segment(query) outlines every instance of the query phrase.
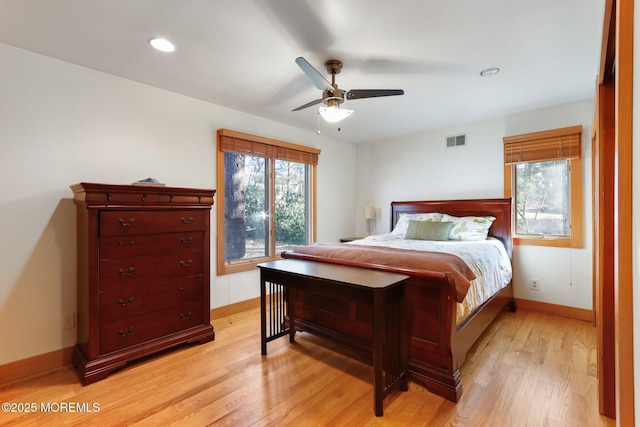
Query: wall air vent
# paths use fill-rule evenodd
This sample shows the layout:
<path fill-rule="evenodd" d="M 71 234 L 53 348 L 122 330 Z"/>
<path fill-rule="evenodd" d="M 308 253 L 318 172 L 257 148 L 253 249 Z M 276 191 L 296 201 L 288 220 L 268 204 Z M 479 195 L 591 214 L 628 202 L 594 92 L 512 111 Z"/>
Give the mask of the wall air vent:
<path fill-rule="evenodd" d="M 466 134 L 459 134 L 461 135 L 456 135 L 447 137 L 446 140 L 446 146 L 449 147 L 461 146 L 466 145 Z"/>

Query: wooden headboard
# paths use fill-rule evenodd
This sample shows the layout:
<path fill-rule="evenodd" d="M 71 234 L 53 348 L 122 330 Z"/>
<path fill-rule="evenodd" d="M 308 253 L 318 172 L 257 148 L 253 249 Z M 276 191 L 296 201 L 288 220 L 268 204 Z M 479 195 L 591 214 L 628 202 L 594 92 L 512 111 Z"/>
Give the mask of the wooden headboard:
<path fill-rule="evenodd" d="M 502 241 L 510 257 L 512 254 L 512 226 L 511 222 L 512 202 L 512 198 L 498 198 L 494 199 L 445 200 L 437 201 L 419 201 L 391 202 L 391 231 L 394 228 L 399 218 L 400 213 L 427 213 L 431 212 L 446 213 L 453 216 L 492 216 L 496 218 L 489 231 L 489 235 Z"/>

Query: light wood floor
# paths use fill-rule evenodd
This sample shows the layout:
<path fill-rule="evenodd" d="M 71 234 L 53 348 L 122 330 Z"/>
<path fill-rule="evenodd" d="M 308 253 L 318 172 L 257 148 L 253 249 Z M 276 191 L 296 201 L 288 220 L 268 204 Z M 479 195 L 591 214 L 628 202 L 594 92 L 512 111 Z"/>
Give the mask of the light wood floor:
<path fill-rule="evenodd" d="M 438 397 L 412 382 L 407 393 L 396 392 L 385 400 L 384 417 L 376 418 L 373 412 L 372 367 L 345 355 L 345 351 L 333 351 L 334 346 L 307 334 L 298 334 L 294 346 L 284 337 L 268 344 L 268 356 L 260 356 L 259 310 L 253 309 L 215 320 L 216 341 L 204 345 L 184 347 L 125 367 L 102 381 L 83 387 L 71 365 L 41 375 L 0 386 L 0 402 L 37 405 L 36 413 L 0 413 L 0 425 L 101 425 L 163 425 L 199 426 L 210 425 L 250 426 L 352 426 L 375 425 L 412 426 L 614 426 L 615 422 L 598 414 L 597 399 L 595 329 L 590 323 L 521 310 L 515 313 L 504 312 L 490 327 L 470 353 L 462 371 L 464 395 L 458 405 Z M 43 413 L 42 404 L 58 410 L 60 402 L 71 402 L 91 408 L 97 403 L 99 412 Z"/>

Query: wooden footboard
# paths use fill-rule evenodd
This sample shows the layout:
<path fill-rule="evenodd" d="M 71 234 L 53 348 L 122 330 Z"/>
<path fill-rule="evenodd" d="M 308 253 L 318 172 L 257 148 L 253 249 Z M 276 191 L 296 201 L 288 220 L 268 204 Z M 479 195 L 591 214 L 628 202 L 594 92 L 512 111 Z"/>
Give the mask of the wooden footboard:
<path fill-rule="evenodd" d="M 361 264 L 349 261 L 294 253 L 284 253 L 282 257 L 332 263 L 405 274 L 409 274 L 411 278 L 405 284 L 407 311 L 409 368 L 412 378 L 426 386 L 429 390 L 450 400 L 457 401 L 460 395 L 459 367 L 452 355 L 458 353 L 452 345 L 456 343 L 455 312 L 455 285 L 451 274 L 400 269 L 379 265 Z M 296 316 L 298 329 L 303 330 L 345 345 L 366 357 L 371 355 L 371 325 L 372 321 L 370 308 L 341 301 L 297 292 Z M 456 357 L 461 362 L 464 358 Z"/>
<path fill-rule="evenodd" d="M 409 370 L 411 379 L 423 385 L 432 392 L 454 402 L 458 401 L 462 393 L 460 370 L 468 351 L 485 329 L 508 304 L 513 309 L 513 297 L 511 284 L 482 305 L 460 326 L 456 327 L 456 293 L 454 280 L 451 274 L 355 262 L 341 259 L 320 257 L 292 252 L 284 252 L 282 257 L 302 259 L 408 274 L 411 278 L 406 282 Z M 296 325 L 299 329 L 333 340 L 351 348 L 366 357 L 371 357 L 372 327 L 371 309 L 331 299 L 308 295 L 298 292 L 296 302 Z M 490 215 L 496 218 L 488 235 L 503 241 L 507 252 L 511 256 L 511 199 L 484 199 L 480 200 L 392 202 L 392 230 L 401 213 L 440 212 L 457 216 Z"/>

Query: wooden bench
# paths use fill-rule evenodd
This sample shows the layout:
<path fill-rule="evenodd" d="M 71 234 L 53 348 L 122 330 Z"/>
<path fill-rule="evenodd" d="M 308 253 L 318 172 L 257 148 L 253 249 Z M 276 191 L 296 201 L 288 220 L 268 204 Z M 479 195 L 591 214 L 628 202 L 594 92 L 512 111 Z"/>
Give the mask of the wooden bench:
<path fill-rule="evenodd" d="M 395 387 L 407 392 L 407 331 L 404 307 L 404 282 L 410 277 L 406 275 L 302 260 L 288 259 L 259 264 L 261 283 L 261 355 L 267 355 L 267 342 L 287 335 L 293 344 L 296 330 L 295 315 L 295 292 L 300 289 L 306 293 L 327 296 L 340 300 L 370 305 L 372 309 L 372 343 L 374 399 L 375 416 L 383 416 L 383 400 Z"/>

